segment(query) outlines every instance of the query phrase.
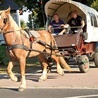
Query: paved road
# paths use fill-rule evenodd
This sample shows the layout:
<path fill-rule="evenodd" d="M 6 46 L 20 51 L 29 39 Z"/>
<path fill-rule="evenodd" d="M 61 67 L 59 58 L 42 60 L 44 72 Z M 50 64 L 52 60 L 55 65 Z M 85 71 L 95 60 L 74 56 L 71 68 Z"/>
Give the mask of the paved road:
<path fill-rule="evenodd" d="M 52 89 L 54 88 L 48 89 L 50 88 L 46 89 L 42 89 L 38 88 L 34 89 L 28 89 L 23 92 L 18 92 L 17 89 L 13 89 L 9 88 L 10 89 L 0 89 L 0 98 L 98 98 L 98 89 L 61 89 L 63 88 L 59 89 Z"/>
<path fill-rule="evenodd" d="M 28 74 L 28 73 L 26 74 L 27 88 L 42 87 L 52 87 L 56 88 L 54 87 L 67 88 L 65 87 L 70 88 L 98 88 L 98 68 L 95 68 L 93 63 L 89 66 L 91 67 L 89 71 L 86 73 L 80 73 L 79 69 L 76 66 L 76 64 L 74 68 L 73 66 L 73 71 L 75 72 L 71 73 L 68 73 L 65 69 L 65 75 L 63 76 L 58 75 L 54 66 L 52 69 L 52 72 L 48 74 L 48 78 L 47 80 L 42 82 L 38 82 L 38 79 L 41 75 L 41 70 L 40 72 L 39 68 L 35 69 L 36 71 L 33 72 Z M 0 76 L 0 87 L 9 88 L 9 87 L 12 88 L 16 88 L 18 87 L 20 83 L 19 82 L 15 82 L 11 81 L 11 80 L 8 76 L 7 74 L 3 74 L 1 75 Z"/>
<path fill-rule="evenodd" d="M 17 89 L 18 88 L 20 84 L 19 82 L 15 82 L 11 81 L 7 74 L 4 74 L 0 75 L 0 98 L 31 98 L 29 97 L 36 98 L 68 98 L 66 97 L 75 98 L 98 98 L 98 68 L 95 68 L 93 63 L 91 63 L 90 66 L 90 70 L 86 73 L 80 73 L 79 69 L 75 66 L 74 67 L 72 66 L 74 72 L 72 73 L 68 73 L 66 69 L 65 71 L 65 75 L 64 76 L 60 76 L 56 73 L 55 66 L 52 68 L 52 72 L 48 74 L 48 79 L 46 81 L 42 82 L 38 82 L 39 75 L 40 77 L 41 75 L 41 70 L 38 69 L 40 68 L 35 68 L 37 69 L 33 72 L 28 74 L 28 73 L 26 74 L 27 88 L 28 89 L 23 92 L 18 92 Z M 76 97 L 76 96 L 80 96 L 81 97 Z"/>

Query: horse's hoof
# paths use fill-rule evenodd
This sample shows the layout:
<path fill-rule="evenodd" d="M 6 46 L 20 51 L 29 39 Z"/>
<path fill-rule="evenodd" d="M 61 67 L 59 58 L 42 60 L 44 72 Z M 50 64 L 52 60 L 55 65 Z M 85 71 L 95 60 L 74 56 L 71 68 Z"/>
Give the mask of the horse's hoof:
<path fill-rule="evenodd" d="M 20 87 L 19 87 L 18 91 L 21 92 L 23 92 L 25 89 L 26 88 Z"/>
<path fill-rule="evenodd" d="M 59 75 L 64 76 L 64 72 L 58 72 Z"/>
<path fill-rule="evenodd" d="M 39 82 L 45 81 L 47 78 L 46 77 L 44 78 L 40 77 L 38 81 Z"/>
<path fill-rule="evenodd" d="M 61 73 L 63 74 L 59 74 L 62 76 L 64 76 L 64 73 Z"/>
<path fill-rule="evenodd" d="M 12 81 L 18 82 L 18 79 L 15 75 L 14 78 L 11 78 Z"/>
<path fill-rule="evenodd" d="M 45 79 L 41 79 L 39 78 L 38 82 L 41 82 L 47 80 Z"/>
<path fill-rule="evenodd" d="M 39 79 L 38 82 L 41 82 L 45 80 Z"/>

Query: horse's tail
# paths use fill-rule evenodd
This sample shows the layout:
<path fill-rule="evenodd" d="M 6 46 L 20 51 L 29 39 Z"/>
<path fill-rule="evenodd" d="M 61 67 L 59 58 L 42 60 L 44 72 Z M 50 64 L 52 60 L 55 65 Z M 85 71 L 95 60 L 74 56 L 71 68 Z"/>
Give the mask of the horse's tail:
<path fill-rule="evenodd" d="M 60 63 L 61 65 L 69 71 L 71 72 L 72 70 L 68 64 L 66 62 L 63 57 L 59 57 Z"/>
<path fill-rule="evenodd" d="M 65 68 L 69 71 L 71 72 L 72 70 L 68 64 L 66 62 L 64 58 L 65 57 L 62 57 L 59 51 L 60 50 L 55 50 L 56 55 L 58 55 L 60 61 L 60 65 L 61 64 L 63 68 Z M 55 40 L 52 34 L 52 42 L 53 42 L 55 47 L 57 47 L 56 41 Z M 60 56 L 59 57 L 59 55 L 60 55 Z"/>
<path fill-rule="evenodd" d="M 72 70 L 65 60 L 63 56 L 61 55 L 59 51 L 57 51 L 55 52 L 59 59 L 60 63 L 60 65 L 64 68 L 65 68 L 69 71 L 71 72 Z"/>

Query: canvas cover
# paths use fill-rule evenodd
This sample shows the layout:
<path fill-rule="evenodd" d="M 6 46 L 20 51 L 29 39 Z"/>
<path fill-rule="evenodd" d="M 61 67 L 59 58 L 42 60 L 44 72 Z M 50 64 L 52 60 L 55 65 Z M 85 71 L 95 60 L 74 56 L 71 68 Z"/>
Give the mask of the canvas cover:
<path fill-rule="evenodd" d="M 70 18 L 69 12 L 70 13 L 72 11 L 77 10 L 79 16 L 80 15 L 82 17 L 85 22 L 86 27 L 86 31 L 85 31 L 87 34 L 87 39 L 85 39 L 85 42 L 98 42 L 98 29 L 97 25 L 96 27 L 92 25 L 93 24 L 91 23 L 95 21 L 96 22 L 94 23 L 93 23 L 94 25 L 97 21 L 98 24 L 98 12 L 94 9 L 83 4 L 79 2 L 77 2 L 70 0 L 50 0 L 46 3 L 45 8 L 45 13 L 47 18 L 46 27 L 47 28 L 48 26 L 50 21 L 52 21 L 52 18 L 54 14 L 58 14 L 62 20 L 66 23 L 67 23 Z M 94 20 L 94 18 L 93 17 L 93 21 L 91 17 L 95 15 L 96 16 L 96 20 Z"/>

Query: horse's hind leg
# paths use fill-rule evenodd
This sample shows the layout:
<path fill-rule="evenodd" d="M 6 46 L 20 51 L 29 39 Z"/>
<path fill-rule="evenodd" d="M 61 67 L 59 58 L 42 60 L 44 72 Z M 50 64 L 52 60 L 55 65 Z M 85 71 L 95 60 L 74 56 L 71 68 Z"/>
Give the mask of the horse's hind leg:
<path fill-rule="evenodd" d="M 9 61 L 7 69 L 7 72 L 11 79 L 12 80 L 17 82 L 18 80 L 18 79 L 14 74 L 12 71 L 12 69 L 14 65 L 15 62 L 11 61 Z"/>
<path fill-rule="evenodd" d="M 43 76 L 39 77 L 39 81 L 45 81 L 47 78 L 47 70 L 48 64 L 44 55 L 42 54 L 41 53 L 38 57 L 41 63 L 42 63 L 43 69 L 42 75 Z"/>
<path fill-rule="evenodd" d="M 55 60 L 57 66 L 57 70 L 58 74 L 63 76 L 64 74 L 64 72 L 60 65 L 60 63 L 59 58 L 54 55 L 50 56 Z"/>

